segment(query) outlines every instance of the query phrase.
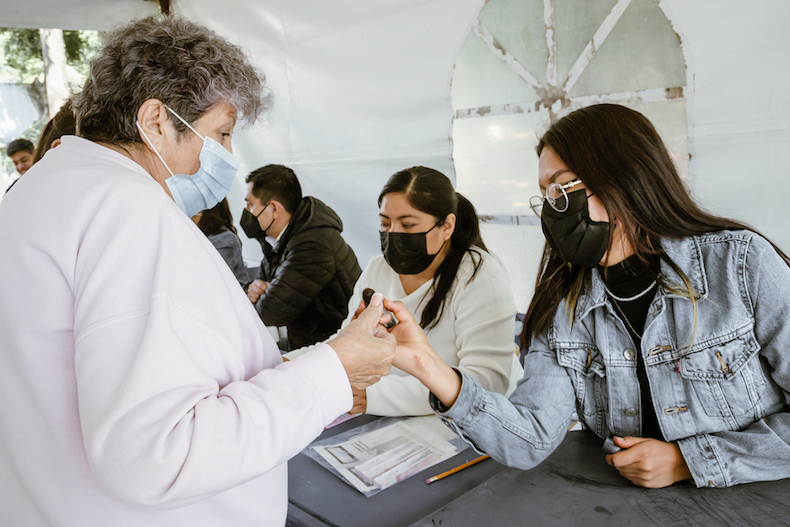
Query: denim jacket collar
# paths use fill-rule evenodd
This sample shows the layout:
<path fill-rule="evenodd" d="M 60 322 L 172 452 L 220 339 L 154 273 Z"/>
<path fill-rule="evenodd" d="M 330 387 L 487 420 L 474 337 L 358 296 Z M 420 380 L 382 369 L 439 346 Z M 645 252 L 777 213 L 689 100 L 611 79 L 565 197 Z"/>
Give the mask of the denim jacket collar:
<path fill-rule="evenodd" d="M 707 277 L 702 262 L 702 258 L 699 243 L 696 237 L 688 237 L 680 239 L 663 238 L 660 244 L 667 255 L 686 275 L 695 292 L 703 297 L 707 295 L 708 288 Z M 587 316 L 593 309 L 605 305 L 607 297 L 602 278 L 598 268 L 593 268 L 590 273 L 577 302 L 576 317 L 577 322 Z M 663 259 L 660 265 L 661 273 L 667 282 L 675 284 L 681 288 L 686 288 L 682 279 Z M 666 296 L 681 296 L 667 291 L 661 287 L 661 293 Z"/>

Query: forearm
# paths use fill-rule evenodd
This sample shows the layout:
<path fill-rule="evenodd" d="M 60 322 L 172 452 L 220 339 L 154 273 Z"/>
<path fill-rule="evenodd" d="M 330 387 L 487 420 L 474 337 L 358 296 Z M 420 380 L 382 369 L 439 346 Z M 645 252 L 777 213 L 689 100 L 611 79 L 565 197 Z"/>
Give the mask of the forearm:
<path fill-rule="evenodd" d="M 136 360 L 136 367 L 125 368 L 119 354 L 91 346 L 90 337 L 81 342 L 77 364 L 81 421 L 86 453 L 95 477 L 107 491 L 121 501 L 151 508 L 179 507 L 226 490 L 267 472 L 286 461 L 312 440 L 335 417 L 351 407 L 351 394 L 343 368 L 332 349 L 262 371 L 248 380 L 232 381 L 222 387 L 188 361 L 167 353 L 169 349 L 151 349 L 123 355 Z"/>
<path fill-rule="evenodd" d="M 429 415 L 434 413 L 429 402 L 429 390 L 417 379 L 411 376 L 400 376 L 391 374 L 384 377 L 377 383 L 369 387 L 366 391 L 367 406 L 365 412 L 372 415 L 388 416 L 421 415 Z"/>
<path fill-rule="evenodd" d="M 414 369 L 413 374 L 416 379 L 439 400 L 448 408 L 453 405 L 461 389 L 461 379 L 453 369 L 448 365 L 435 353 L 414 355 L 413 365 Z"/>
<path fill-rule="evenodd" d="M 524 469 L 532 468 L 549 456 L 564 438 L 574 406 L 572 394 L 552 393 L 534 383 L 526 382 L 519 386 L 509 400 L 503 396 L 483 390 L 478 383 L 464 375 L 462 386 L 454 405 L 445 412 L 436 411 L 439 416 L 480 451 L 509 466 Z"/>
<path fill-rule="evenodd" d="M 296 309 L 294 305 L 290 305 L 279 298 L 277 290 L 272 291 L 270 286 L 260 297 L 255 305 L 257 311 L 261 319 L 266 326 L 277 327 L 286 326 L 296 319 L 302 309 Z"/>

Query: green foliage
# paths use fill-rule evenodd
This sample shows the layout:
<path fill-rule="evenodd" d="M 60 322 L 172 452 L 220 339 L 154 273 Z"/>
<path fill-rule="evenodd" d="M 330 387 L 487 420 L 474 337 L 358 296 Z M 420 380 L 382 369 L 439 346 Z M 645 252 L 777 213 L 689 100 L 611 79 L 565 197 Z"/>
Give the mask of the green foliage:
<path fill-rule="evenodd" d="M 0 83 L 30 85 L 37 79 L 42 82 L 44 67 L 39 29 L 0 28 Z M 89 61 L 101 50 L 100 34 L 96 31 L 64 31 L 64 40 L 67 62 L 67 74 L 70 87 L 73 93 L 79 91 L 89 72 Z M 20 135 L 36 144 L 43 126 L 42 122 L 37 119 Z M 11 161 L 5 154 L 5 144 L 0 150 L 0 170 L 8 174 L 16 173 Z"/>
<path fill-rule="evenodd" d="M 19 84 L 31 84 L 36 77 L 41 80 L 44 66 L 42 55 L 42 49 L 39 30 L 35 29 L 13 28 L 0 28 L 0 82 Z M 68 68 L 70 66 L 69 79 L 73 89 L 78 89 L 87 77 L 89 61 L 97 54 L 101 47 L 99 33 L 95 31 L 63 31 Z"/>
<path fill-rule="evenodd" d="M 0 29 L 4 67 L 4 73 L 10 77 L 6 82 L 29 84 L 43 73 L 43 62 L 39 30 L 16 29 Z M 17 78 L 13 79 L 15 73 Z"/>

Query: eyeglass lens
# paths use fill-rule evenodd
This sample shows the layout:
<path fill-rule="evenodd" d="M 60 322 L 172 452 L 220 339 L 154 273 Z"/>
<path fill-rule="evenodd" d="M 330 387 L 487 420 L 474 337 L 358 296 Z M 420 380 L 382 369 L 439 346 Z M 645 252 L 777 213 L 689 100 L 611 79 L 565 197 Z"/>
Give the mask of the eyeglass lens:
<path fill-rule="evenodd" d="M 568 198 L 565 189 L 559 183 L 553 183 L 547 188 L 546 195 L 546 199 L 554 210 L 558 212 L 564 212 L 568 207 Z"/>

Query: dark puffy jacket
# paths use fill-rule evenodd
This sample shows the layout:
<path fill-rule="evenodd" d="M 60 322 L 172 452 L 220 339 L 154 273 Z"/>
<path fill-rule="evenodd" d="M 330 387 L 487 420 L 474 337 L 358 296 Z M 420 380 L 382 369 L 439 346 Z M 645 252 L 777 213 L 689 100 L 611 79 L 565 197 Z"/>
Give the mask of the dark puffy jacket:
<path fill-rule="evenodd" d="M 290 349 L 295 349 L 325 340 L 337 331 L 348 312 L 348 302 L 361 270 L 354 252 L 341 236 L 342 222 L 334 211 L 318 199 L 306 196 L 294 212 L 290 222 L 280 239 L 277 250 L 273 250 L 266 242 L 262 242 L 265 256 L 261 264 L 260 279 L 271 283 L 258 302 L 256 307 L 264 323 L 270 326 L 287 326 Z"/>

